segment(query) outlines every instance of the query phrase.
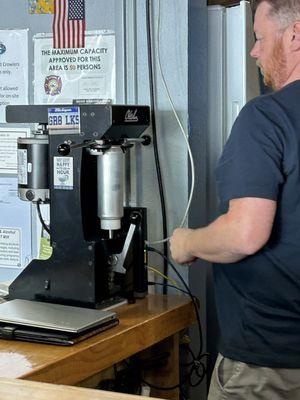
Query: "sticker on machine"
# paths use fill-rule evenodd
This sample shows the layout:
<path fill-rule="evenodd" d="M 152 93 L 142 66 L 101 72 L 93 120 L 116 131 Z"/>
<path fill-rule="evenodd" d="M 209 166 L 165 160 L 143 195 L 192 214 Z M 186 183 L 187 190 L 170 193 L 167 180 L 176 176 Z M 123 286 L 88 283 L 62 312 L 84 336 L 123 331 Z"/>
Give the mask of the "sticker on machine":
<path fill-rule="evenodd" d="M 54 157 L 54 189 L 71 190 L 73 190 L 73 157 Z"/>
<path fill-rule="evenodd" d="M 80 124 L 80 116 L 79 107 L 75 106 L 66 106 L 62 107 L 53 107 L 48 109 L 48 125 L 52 130 L 63 129 L 75 129 L 79 130 Z"/>
<path fill-rule="evenodd" d="M 21 184 L 27 185 L 28 183 L 27 175 L 28 167 L 27 150 L 25 149 L 18 149 L 17 155 L 18 163 L 18 183 Z"/>
<path fill-rule="evenodd" d="M 0 265 L 4 265 L 7 267 L 21 267 L 21 230 L 17 228 L 12 228 L 0 227 Z"/>

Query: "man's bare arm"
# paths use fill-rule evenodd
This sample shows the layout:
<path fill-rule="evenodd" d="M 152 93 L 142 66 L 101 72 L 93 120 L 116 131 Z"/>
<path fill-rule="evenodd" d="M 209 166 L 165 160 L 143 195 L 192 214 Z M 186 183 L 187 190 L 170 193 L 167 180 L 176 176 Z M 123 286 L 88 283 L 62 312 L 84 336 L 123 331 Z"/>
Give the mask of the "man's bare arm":
<path fill-rule="evenodd" d="M 234 262 L 239 260 L 258 251 L 269 239 L 271 232 L 276 209 L 276 201 L 258 198 L 243 198 L 230 200 L 228 213 L 222 215 L 206 227 L 197 229 L 190 229 L 180 228 L 175 230 L 170 240 L 170 247 L 173 259 L 179 263 L 184 263 L 189 262 L 196 258 L 200 258 L 211 262 L 228 263 Z"/>

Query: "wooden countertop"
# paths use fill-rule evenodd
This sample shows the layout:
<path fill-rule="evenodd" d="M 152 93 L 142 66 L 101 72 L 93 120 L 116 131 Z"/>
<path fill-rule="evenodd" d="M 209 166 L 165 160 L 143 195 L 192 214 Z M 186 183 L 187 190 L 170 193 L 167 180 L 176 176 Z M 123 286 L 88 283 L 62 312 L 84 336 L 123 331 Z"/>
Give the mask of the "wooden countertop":
<path fill-rule="evenodd" d="M 0 399 L 3 400 L 75 400 L 141 400 L 151 399 L 148 397 L 140 396 L 90 389 L 86 389 L 69 386 L 59 385 L 26 381 L 17 379 L 0 379 Z"/>
<path fill-rule="evenodd" d="M 151 346 L 180 331 L 193 323 L 195 319 L 193 306 L 189 298 L 181 296 L 148 295 L 146 298 L 138 300 L 133 304 L 120 306 L 115 309 L 120 320 L 119 325 L 75 345 L 66 347 L 17 341 L 0 340 L 0 378 L 20 378 L 28 380 L 71 385 L 79 382 L 93 375 L 126 358 Z"/>

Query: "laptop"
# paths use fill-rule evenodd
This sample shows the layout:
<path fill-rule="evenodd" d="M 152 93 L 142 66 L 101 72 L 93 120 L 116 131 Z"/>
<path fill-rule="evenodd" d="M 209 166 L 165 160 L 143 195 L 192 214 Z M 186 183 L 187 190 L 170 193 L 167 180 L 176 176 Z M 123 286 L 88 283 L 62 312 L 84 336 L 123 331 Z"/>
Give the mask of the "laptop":
<path fill-rule="evenodd" d="M 14 299 L 0 304 L 0 339 L 20 340 L 61 345 L 71 345 L 114 326 L 119 322 L 115 312 L 83 308 L 50 303 L 18 299 Z"/>

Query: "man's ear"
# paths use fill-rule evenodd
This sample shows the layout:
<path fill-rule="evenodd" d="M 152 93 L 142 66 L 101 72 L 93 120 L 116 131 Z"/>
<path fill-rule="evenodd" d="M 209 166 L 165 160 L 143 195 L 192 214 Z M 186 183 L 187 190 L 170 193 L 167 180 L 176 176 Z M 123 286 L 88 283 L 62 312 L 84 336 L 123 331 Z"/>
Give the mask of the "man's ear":
<path fill-rule="evenodd" d="M 291 50 L 294 51 L 299 51 L 300 49 L 300 21 L 296 21 L 293 25 L 292 27 L 291 38 Z"/>

